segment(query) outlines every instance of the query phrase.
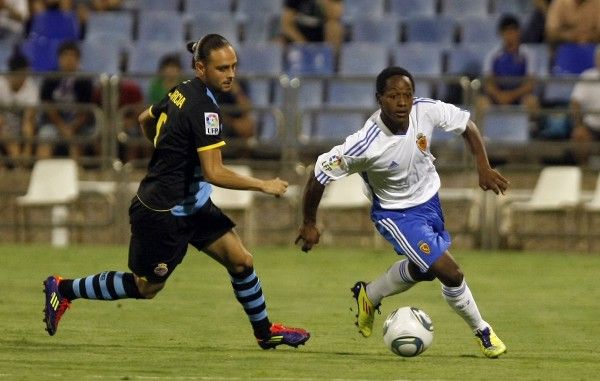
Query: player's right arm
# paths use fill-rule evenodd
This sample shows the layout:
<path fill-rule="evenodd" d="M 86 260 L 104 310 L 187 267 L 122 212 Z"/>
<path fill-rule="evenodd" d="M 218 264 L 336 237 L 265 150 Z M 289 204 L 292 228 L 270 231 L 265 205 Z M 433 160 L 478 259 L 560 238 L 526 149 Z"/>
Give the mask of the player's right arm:
<path fill-rule="evenodd" d="M 156 134 L 156 119 L 153 115 L 151 111 L 152 107 L 150 107 L 143 111 L 138 117 L 138 121 L 144 135 L 147 139 L 153 142 Z"/>
<path fill-rule="evenodd" d="M 313 173 L 311 173 L 305 187 L 302 205 L 303 221 L 299 229 L 299 233 L 295 241 L 295 245 L 302 241 L 302 251 L 307 252 L 312 249 L 313 246 L 319 242 L 320 232 L 316 225 L 316 216 L 318 207 L 324 193 L 325 185 L 321 184 Z"/>

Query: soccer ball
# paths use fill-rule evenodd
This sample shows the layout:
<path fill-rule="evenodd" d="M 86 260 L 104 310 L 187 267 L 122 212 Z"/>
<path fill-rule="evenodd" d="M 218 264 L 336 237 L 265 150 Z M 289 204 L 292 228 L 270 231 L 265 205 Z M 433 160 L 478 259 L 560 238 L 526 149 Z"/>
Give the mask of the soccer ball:
<path fill-rule="evenodd" d="M 383 325 L 383 338 L 386 345 L 391 351 L 397 355 L 404 357 L 413 357 L 418 355 L 425 351 L 432 343 L 434 329 L 432 320 L 425 312 L 415 307 L 404 306 L 398 309 L 389 314 Z"/>

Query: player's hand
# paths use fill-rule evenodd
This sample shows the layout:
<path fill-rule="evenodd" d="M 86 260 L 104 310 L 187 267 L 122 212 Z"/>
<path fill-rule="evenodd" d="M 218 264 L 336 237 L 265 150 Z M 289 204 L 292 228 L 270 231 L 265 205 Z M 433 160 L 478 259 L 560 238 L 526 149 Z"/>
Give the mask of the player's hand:
<path fill-rule="evenodd" d="M 277 197 L 281 196 L 286 192 L 289 185 L 287 181 L 282 180 L 278 178 L 267 180 L 263 181 L 263 185 L 262 190 L 265 193 L 273 195 Z"/>
<path fill-rule="evenodd" d="M 320 238 L 320 232 L 317 227 L 313 224 L 303 224 L 299 230 L 299 234 L 295 241 L 295 245 L 302 241 L 301 251 L 307 252 L 312 249 L 312 247 L 318 243 Z"/>
<path fill-rule="evenodd" d="M 486 168 L 486 169 L 479 171 L 479 185 L 484 191 L 491 190 L 496 194 L 504 194 L 508 187 L 509 181 L 493 168 Z"/>

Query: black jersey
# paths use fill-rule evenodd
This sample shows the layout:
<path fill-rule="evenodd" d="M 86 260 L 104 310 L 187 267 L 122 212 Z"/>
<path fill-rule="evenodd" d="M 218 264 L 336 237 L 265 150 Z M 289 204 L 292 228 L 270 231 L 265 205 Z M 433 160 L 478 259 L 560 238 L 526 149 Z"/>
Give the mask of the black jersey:
<path fill-rule="evenodd" d="M 173 214 L 189 214 L 203 205 L 210 195 L 210 185 L 203 180 L 198 152 L 219 147 L 225 144 L 221 136 L 222 127 L 219 108 L 213 94 L 199 78 L 182 82 L 174 88 L 159 102 L 151 107 L 150 112 L 156 119 L 156 134 L 154 140 L 155 149 L 148 167 L 148 173 L 142 181 L 138 190 L 138 197 L 143 204 L 151 209 L 179 211 Z"/>

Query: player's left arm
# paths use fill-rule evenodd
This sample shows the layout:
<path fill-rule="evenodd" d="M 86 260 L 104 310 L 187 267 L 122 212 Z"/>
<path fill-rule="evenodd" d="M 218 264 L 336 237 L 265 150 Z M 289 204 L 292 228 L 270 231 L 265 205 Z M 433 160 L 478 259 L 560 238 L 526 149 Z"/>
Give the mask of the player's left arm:
<path fill-rule="evenodd" d="M 151 107 L 143 111 L 138 117 L 138 121 L 144 135 L 149 141 L 154 142 L 154 138 L 156 134 L 156 119 L 153 115 L 151 111 Z"/>
<path fill-rule="evenodd" d="M 476 160 L 479 177 L 479 185 L 484 191 L 491 190 L 498 194 L 504 194 L 510 182 L 497 171 L 491 167 L 481 135 L 476 125 L 472 120 L 468 120 L 466 128 L 462 135 L 466 143 Z"/>

